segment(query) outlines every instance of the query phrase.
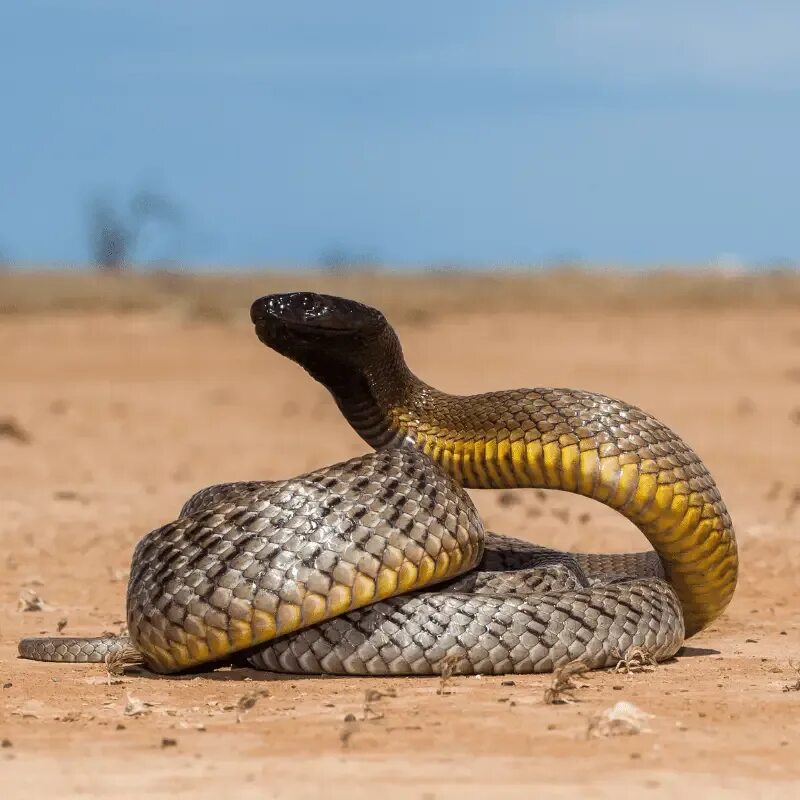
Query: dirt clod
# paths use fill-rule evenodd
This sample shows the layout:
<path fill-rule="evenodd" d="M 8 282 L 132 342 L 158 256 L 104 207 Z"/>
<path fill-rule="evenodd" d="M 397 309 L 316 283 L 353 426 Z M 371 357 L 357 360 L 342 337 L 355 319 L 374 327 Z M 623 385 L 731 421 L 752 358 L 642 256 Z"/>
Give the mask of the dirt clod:
<path fill-rule="evenodd" d="M 643 711 L 630 702 L 620 701 L 610 708 L 592 717 L 589 721 L 587 728 L 587 738 L 621 736 L 627 736 L 639 734 L 648 730 L 646 726 L 648 720 L 654 716 Z"/>
<path fill-rule="evenodd" d="M 351 739 L 358 729 L 358 722 L 354 714 L 348 712 L 343 719 L 343 723 L 339 735 L 339 739 L 342 747 L 346 749 L 350 746 Z"/>
<path fill-rule="evenodd" d="M 123 712 L 126 716 L 136 717 L 146 715 L 151 713 L 155 704 L 145 701 L 135 697 L 131 694 L 127 692 L 126 697 L 126 701 Z"/>
<path fill-rule="evenodd" d="M 51 610 L 52 606 L 47 603 L 39 596 L 37 592 L 32 589 L 26 588 L 20 592 L 18 599 L 17 607 L 19 611 L 28 612 L 33 612 Z"/>
<path fill-rule="evenodd" d="M 498 494 L 498 504 L 504 507 L 510 508 L 521 503 L 521 499 L 518 495 L 511 491 L 503 491 Z"/>
<path fill-rule="evenodd" d="M 30 434 L 12 417 L 2 417 L 0 420 L 0 439 L 7 439 L 22 444 L 28 444 L 31 440 Z"/>

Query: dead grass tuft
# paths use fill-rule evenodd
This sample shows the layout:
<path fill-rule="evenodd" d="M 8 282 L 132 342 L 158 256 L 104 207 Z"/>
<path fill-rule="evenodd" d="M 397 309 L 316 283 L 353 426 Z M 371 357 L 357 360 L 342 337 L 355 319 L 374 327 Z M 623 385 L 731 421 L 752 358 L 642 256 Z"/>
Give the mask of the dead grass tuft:
<path fill-rule="evenodd" d="M 572 661 L 554 671 L 550 686 L 545 689 L 544 696 L 544 703 L 549 705 L 562 704 L 578 701 L 574 694 L 580 687 L 573 681 L 578 675 L 585 675 L 588 671 L 588 667 L 583 661 Z"/>
<path fill-rule="evenodd" d="M 640 646 L 631 646 L 624 655 L 617 653 L 613 654 L 619 659 L 614 669 L 615 673 L 633 674 L 654 671 L 658 664 L 656 658 L 647 648 Z"/>
<path fill-rule="evenodd" d="M 448 683 L 455 673 L 461 660 L 460 656 L 452 654 L 445 657 L 441 663 L 441 667 L 439 687 L 437 690 L 437 695 L 447 695 L 451 693 L 448 687 Z"/>
<path fill-rule="evenodd" d="M 141 653 L 131 644 L 124 644 L 123 646 L 107 654 L 105 658 L 105 663 L 107 671 L 110 676 L 119 676 L 124 675 L 127 669 L 134 667 L 140 667 L 144 665 L 144 659 Z"/>

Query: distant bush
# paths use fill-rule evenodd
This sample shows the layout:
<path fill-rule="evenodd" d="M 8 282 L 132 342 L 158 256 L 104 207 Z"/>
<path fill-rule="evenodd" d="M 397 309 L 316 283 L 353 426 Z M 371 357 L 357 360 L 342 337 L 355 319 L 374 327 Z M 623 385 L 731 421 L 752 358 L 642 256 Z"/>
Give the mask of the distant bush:
<path fill-rule="evenodd" d="M 124 212 L 114 206 L 108 197 L 96 195 L 89 205 L 89 239 L 91 259 L 98 268 L 108 271 L 119 271 L 132 261 L 137 247 L 141 240 L 145 226 L 153 222 L 162 226 L 175 227 L 182 223 L 182 215 L 176 204 L 164 195 L 150 190 L 140 190 L 132 195 Z"/>

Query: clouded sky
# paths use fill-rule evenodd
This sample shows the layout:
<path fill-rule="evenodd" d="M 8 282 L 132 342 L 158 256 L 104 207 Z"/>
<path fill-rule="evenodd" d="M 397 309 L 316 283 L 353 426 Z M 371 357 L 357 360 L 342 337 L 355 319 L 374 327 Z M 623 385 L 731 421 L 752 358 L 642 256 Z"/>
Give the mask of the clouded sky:
<path fill-rule="evenodd" d="M 438 262 L 517 263 L 564 257 L 609 262 L 702 261 L 730 254 L 749 261 L 800 257 L 800 46 L 800 4 L 793 2 L 571 2 L 567 3 L 405 2 L 216 2 L 179 0 L 0 2 L 0 255 L 30 262 L 85 260 L 88 256 L 87 207 L 98 195 L 121 206 L 139 189 L 161 192 L 181 208 L 181 224 L 154 224 L 143 232 L 138 254 L 142 259 L 164 257 L 200 264 L 309 263 L 334 248 L 412 265 Z"/>

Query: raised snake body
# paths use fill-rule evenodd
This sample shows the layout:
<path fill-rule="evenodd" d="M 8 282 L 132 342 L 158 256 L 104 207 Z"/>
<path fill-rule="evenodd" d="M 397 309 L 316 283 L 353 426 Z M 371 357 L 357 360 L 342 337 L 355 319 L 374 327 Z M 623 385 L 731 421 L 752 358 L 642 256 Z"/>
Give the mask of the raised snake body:
<path fill-rule="evenodd" d="M 135 550 L 128 590 L 129 637 L 23 639 L 19 647 L 23 657 L 59 661 L 97 661 L 131 644 L 155 672 L 170 672 L 244 657 L 254 666 L 275 671 L 360 674 L 427 674 L 449 669 L 461 673 L 546 672 L 575 659 L 592 668 L 609 666 L 638 645 L 659 661 L 675 654 L 685 640 L 723 612 L 735 589 L 738 566 L 735 537 L 717 488 L 701 461 L 671 430 L 637 408 L 600 395 L 564 389 L 515 390 L 468 397 L 449 396 L 424 384 L 407 369 L 396 335 L 379 311 L 352 301 L 307 292 L 262 297 L 250 311 L 260 340 L 299 363 L 330 390 L 348 421 L 376 452 L 290 480 L 225 484 L 202 490 L 187 502 L 177 520 L 146 535 Z M 613 507 L 634 522 L 653 544 L 654 552 L 609 556 L 564 553 L 485 532 L 465 488 L 534 487 L 575 491 Z"/>

